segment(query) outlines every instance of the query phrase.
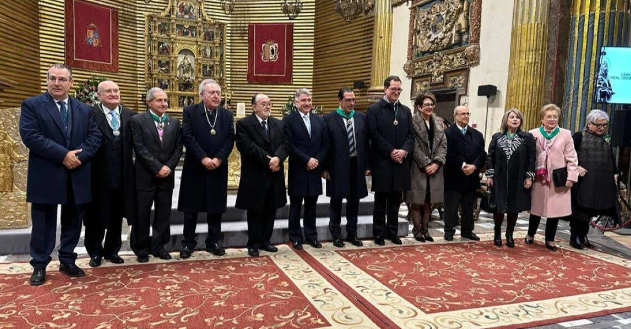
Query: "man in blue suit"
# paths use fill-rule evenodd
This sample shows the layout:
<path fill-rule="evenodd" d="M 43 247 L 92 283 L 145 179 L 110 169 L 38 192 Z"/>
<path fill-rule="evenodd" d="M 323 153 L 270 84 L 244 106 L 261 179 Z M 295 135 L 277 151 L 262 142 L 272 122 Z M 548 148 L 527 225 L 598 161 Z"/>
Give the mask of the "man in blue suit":
<path fill-rule="evenodd" d="M 321 177 L 322 169 L 328 150 L 328 131 L 323 118 L 311 112 L 312 106 L 311 93 L 306 89 L 298 89 L 295 94 L 294 102 L 297 110 L 292 112 L 284 118 L 284 130 L 290 145 L 290 150 L 288 174 L 288 185 L 290 200 L 289 227 L 289 237 L 294 248 L 298 250 L 302 249 L 303 235 L 300 223 L 300 217 L 303 200 L 305 204 L 304 215 L 304 241 L 315 248 L 322 248 L 321 243 L 317 240 L 316 221 L 316 208 L 318 196 L 322 193 L 322 184 Z"/>
<path fill-rule="evenodd" d="M 101 135 L 89 107 L 68 96 L 73 84 L 71 68 L 62 64 L 55 64 L 49 68 L 47 76 L 48 91 L 41 95 L 26 99 L 22 104 L 19 124 L 22 141 L 29 150 L 27 189 L 27 201 L 31 203 L 32 230 L 30 246 L 31 262 L 34 270 L 30 280 L 31 285 L 42 285 L 45 281 L 45 268 L 51 260 L 51 254 L 55 246 L 57 219 L 57 206 L 61 204 L 61 230 L 59 254 L 59 271 L 72 277 L 84 276 L 85 272 L 75 265 L 76 255 L 74 250 L 80 238 L 82 206 L 91 201 L 90 161 L 100 145 Z"/>

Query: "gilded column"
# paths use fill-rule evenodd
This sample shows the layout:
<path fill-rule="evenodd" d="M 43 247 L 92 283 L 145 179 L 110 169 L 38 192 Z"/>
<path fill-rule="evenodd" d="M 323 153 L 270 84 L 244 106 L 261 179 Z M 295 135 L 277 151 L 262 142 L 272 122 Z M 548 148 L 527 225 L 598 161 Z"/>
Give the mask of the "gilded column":
<path fill-rule="evenodd" d="M 549 0 L 515 0 L 513 16 L 507 98 L 506 103 L 507 108 L 516 108 L 522 111 L 524 115 L 524 125 L 526 129 L 536 126 L 539 120 L 538 113 L 543 104 L 544 93 L 545 64 L 547 49 Z"/>
<path fill-rule="evenodd" d="M 610 105 L 602 106 L 594 102 L 594 90 L 600 55 L 602 46 L 629 46 L 630 5 L 628 0 L 572 0 L 572 15 L 570 23 L 569 59 L 567 65 L 567 69 L 563 108 L 564 112 L 563 126 L 573 131 L 583 129 L 587 113 L 593 108 L 599 108 L 605 110 L 611 115 L 615 109 L 621 108 L 621 105 Z"/>
<path fill-rule="evenodd" d="M 369 93 L 383 95 L 383 82 L 390 73 L 390 60 L 391 58 L 390 51 L 392 40 L 392 29 L 393 21 L 392 0 L 376 0 L 374 8 L 373 48 L 372 51 L 372 69 Z"/>

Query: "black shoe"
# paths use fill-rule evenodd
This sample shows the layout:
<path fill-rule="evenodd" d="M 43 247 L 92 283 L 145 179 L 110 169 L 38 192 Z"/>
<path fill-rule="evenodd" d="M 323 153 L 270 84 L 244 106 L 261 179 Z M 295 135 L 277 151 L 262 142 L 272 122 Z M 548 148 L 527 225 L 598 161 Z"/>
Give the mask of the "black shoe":
<path fill-rule="evenodd" d="M 466 234 L 461 234 L 461 237 L 464 238 L 475 241 L 480 241 L 480 239 L 475 233 L 471 232 Z"/>
<path fill-rule="evenodd" d="M 149 256 L 145 255 L 143 256 L 137 256 L 137 262 L 140 263 L 147 263 L 149 260 Z"/>
<path fill-rule="evenodd" d="M 180 252 L 180 258 L 182 259 L 186 259 L 191 257 L 193 252 L 193 250 L 191 247 L 187 246 L 183 246 L 182 250 Z"/>
<path fill-rule="evenodd" d="M 153 254 L 154 256 L 164 260 L 168 260 L 172 259 L 172 256 L 165 250 L 163 249 L 159 251 L 158 252 Z"/>
<path fill-rule="evenodd" d="M 274 253 L 278 251 L 278 249 L 277 247 L 270 244 L 265 244 L 259 249 L 269 252 Z"/>
<path fill-rule="evenodd" d="M 583 245 L 580 241 L 578 236 L 572 235 L 571 236 L 569 242 L 572 247 L 580 250 L 584 249 L 584 247 Z"/>
<path fill-rule="evenodd" d="M 533 244 L 534 242 L 534 237 L 529 237 L 527 234 L 526 237 L 524 239 L 525 244 Z"/>
<path fill-rule="evenodd" d="M 311 247 L 316 248 L 322 248 L 322 244 L 317 240 L 305 240 L 305 242 L 311 246 Z"/>
<path fill-rule="evenodd" d="M 588 248 L 593 248 L 593 246 L 589 241 L 587 237 L 588 236 L 579 236 L 578 238 L 580 242 L 583 246 L 583 247 Z"/>
<path fill-rule="evenodd" d="M 85 272 L 80 268 L 78 267 L 73 263 L 60 263 L 59 267 L 59 271 L 71 277 L 81 277 L 85 276 Z"/>
<path fill-rule="evenodd" d="M 33 286 L 38 286 L 44 284 L 46 280 L 46 277 L 45 268 L 38 268 L 34 269 L 29 281 L 30 285 Z"/>
<path fill-rule="evenodd" d="M 95 268 L 95 267 L 99 267 L 102 265 L 102 261 L 101 257 L 94 256 L 96 257 L 91 257 L 89 262 L 89 266 Z"/>
<path fill-rule="evenodd" d="M 292 245 L 295 250 L 302 250 L 303 248 L 302 243 L 299 241 L 292 241 Z"/>
<path fill-rule="evenodd" d="M 516 247 L 515 246 L 514 238 L 512 233 L 506 233 L 505 238 L 506 236 L 506 243 L 507 247 L 512 248 Z"/>
<path fill-rule="evenodd" d="M 430 242 L 434 242 L 434 239 L 428 234 L 430 233 L 425 233 L 424 236 L 425 241 Z"/>
<path fill-rule="evenodd" d="M 207 245 L 205 250 L 210 253 L 217 256 L 222 256 L 226 254 L 225 249 L 220 247 L 219 247 L 217 243 L 213 243 L 209 245 Z"/>
<path fill-rule="evenodd" d="M 383 246 L 385 245 L 385 241 L 383 237 L 375 237 L 374 242 L 374 243 L 378 245 Z"/>
<path fill-rule="evenodd" d="M 259 250 L 256 248 L 249 248 L 248 251 L 248 255 L 252 257 L 259 257 Z"/>
<path fill-rule="evenodd" d="M 400 238 L 395 236 L 396 237 L 393 237 L 389 239 L 393 244 L 398 245 L 402 245 L 402 242 Z"/>
<path fill-rule="evenodd" d="M 332 242 L 335 247 L 342 248 L 344 247 L 344 244 L 341 238 L 339 237 L 335 238 L 334 238 Z"/>
<path fill-rule="evenodd" d="M 493 241 L 495 246 L 500 247 L 502 246 L 501 234 L 495 233 L 494 235 L 494 239 Z"/>
<path fill-rule="evenodd" d="M 355 235 L 351 236 L 347 236 L 347 237 L 346 241 L 350 243 L 355 246 L 359 247 L 363 246 L 363 242 L 356 237 L 358 236 L 354 236 Z"/>
<path fill-rule="evenodd" d="M 118 264 L 122 264 L 124 263 L 124 259 L 117 254 L 113 254 L 115 255 L 109 256 L 104 257 L 104 259 L 110 261 L 111 263 Z"/>
<path fill-rule="evenodd" d="M 453 241 L 453 235 L 445 235 L 444 238 L 445 241 Z"/>
<path fill-rule="evenodd" d="M 425 242 L 426 240 L 424 236 L 425 235 L 423 235 L 419 233 L 420 234 L 418 234 L 414 236 L 415 240 L 421 242 Z"/>
<path fill-rule="evenodd" d="M 545 247 L 546 245 L 546 248 L 552 251 L 557 251 L 557 247 L 555 245 L 551 245 L 546 242 Z"/>

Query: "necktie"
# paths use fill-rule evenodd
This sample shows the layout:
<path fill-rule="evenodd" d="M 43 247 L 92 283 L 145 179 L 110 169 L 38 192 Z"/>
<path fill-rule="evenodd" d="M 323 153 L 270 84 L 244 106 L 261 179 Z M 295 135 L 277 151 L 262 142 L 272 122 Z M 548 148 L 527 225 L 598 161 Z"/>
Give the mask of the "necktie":
<path fill-rule="evenodd" d="M 356 152 L 356 148 L 355 143 L 353 131 L 353 125 L 351 120 L 347 120 L 347 126 L 346 126 L 348 142 L 349 146 L 349 153 L 352 154 Z"/>
<path fill-rule="evenodd" d="M 64 125 L 64 128 L 67 129 L 68 121 L 68 114 L 66 106 L 66 103 L 63 101 L 59 101 L 58 103 L 60 107 L 60 113 L 62 121 Z"/>
<path fill-rule="evenodd" d="M 466 133 L 466 127 L 461 129 L 463 130 L 462 131 L 463 135 L 467 134 Z"/>
<path fill-rule="evenodd" d="M 114 111 L 110 111 L 109 113 L 111 117 L 111 126 L 112 130 L 117 131 L 118 131 L 120 127 L 120 123 L 118 119 L 117 113 Z"/>
<path fill-rule="evenodd" d="M 269 132 L 267 126 L 267 124 L 265 120 L 264 119 L 261 123 L 262 126 L 265 131 L 267 137 L 268 136 L 269 138 Z"/>
<path fill-rule="evenodd" d="M 303 115 L 303 119 L 307 128 L 309 136 L 311 137 L 311 127 L 309 119 L 309 116 L 307 115 Z"/>

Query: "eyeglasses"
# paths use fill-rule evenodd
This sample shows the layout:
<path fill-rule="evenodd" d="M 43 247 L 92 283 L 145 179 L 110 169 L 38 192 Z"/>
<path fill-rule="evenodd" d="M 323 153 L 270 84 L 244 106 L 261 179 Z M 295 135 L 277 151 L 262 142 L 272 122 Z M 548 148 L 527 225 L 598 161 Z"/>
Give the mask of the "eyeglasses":
<path fill-rule="evenodd" d="M 433 103 L 423 103 L 422 106 L 427 107 L 435 107 L 435 104 Z"/>
<path fill-rule="evenodd" d="M 221 93 L 221 91 L 219 90 L 213 90 L 209 91 L 205 91 L 207 94 L 212 95 L 220 95 Z"/>
<path fill-rule="evenodd" d="M 597 128 L 602 129 L 607 127 L 609 125 L 607 124 L 601 124 L 589 123 L 592 125 Z"/>
<path fill-rule="evenodd" d="M 400 88 L 393 88 L 392 87 L 388 88 L 390 91 L 395 92 L 400 92 L 403 90 Z"/>
<path fill-rule="evenodd" d="M 257 104 L 262 107 L 271 107 L 269 108 L 273 107 L 273 103 L 272 102 L 266 103 L 268 102 L 264 102 Z"/>

